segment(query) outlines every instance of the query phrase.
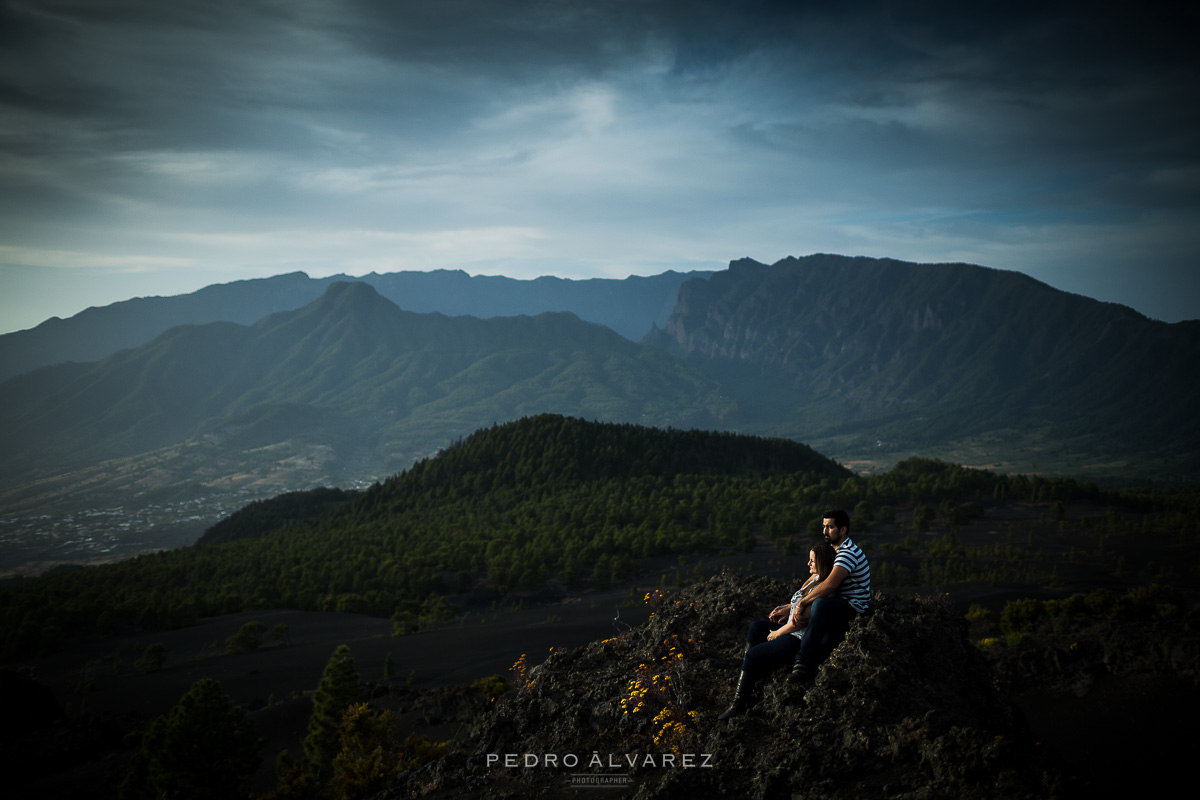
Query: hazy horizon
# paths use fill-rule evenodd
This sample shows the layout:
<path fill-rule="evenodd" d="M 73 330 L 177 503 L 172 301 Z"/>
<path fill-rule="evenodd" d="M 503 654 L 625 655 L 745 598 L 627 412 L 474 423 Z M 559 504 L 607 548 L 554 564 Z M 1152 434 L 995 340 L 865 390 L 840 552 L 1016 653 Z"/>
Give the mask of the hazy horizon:
<path fill-rule="evenodd" d="M 128 285 L 132 288 L 142 283 L 135 278 L 129 283 L 108 281 L 105 287 L 111 291 L 112 300 L 103 301 L 94 299 L 86 300 L 81 298 L 96 296 L 93 292 L 89 292 L 85 286 L 73 285 L 74 295 L 80 298 L 78 307 L 63 302 L 63 308 L 74 308 L 75 310 L 39 318 L 36 322 L 25 326 L 3 329 L 3 320 L 10 319 L 5 315 L 0 315 L 0 335 L 25 330 L 29 330 L 54 317 L 67 319 L 91 307 L 101 307 L 137 298 L 178 296 L 192 293 L 208 286 L 246 280 L 256 280 L 281 276 L 288 273 L 278 273 L 267 276 L 249 276 L 220 281 L 202 283 L 194 289 L 171 290 L 172 286 L 166 286 L 163 291 L 144 290 L 136 294 L 120 295 L 120 287 Z M 638 276 L 633 274 L 621 276 L 595 275 L 597 276 L 555 275 L 544 274 L 524 277 L 505 276 L 500 273 L 471 272 L 467 270 L 462 270 L 472 277 L 485 275 L 507 277 L 522 281 L 531 281 L 541 277 L 554 277 L 566 280 L 615 279 L 619 280 Z M 292 272 L 301 272 L 313 279 L 319 279 L 342 275 L 351 279 L 361 279 L 373 273 L 369 272 L 358 275 L 348 275 L 344 273 L 328 272 L 324 274 L 316 274 L 302 270 Z M 728 262 L 712 266 L 697 265 L 686 271 L 720 271 L 728 268 Z M 419 271 L 424 272 L 446 271 L 439 268 Z M 799 258 L 814 254 L 800 254 L 795 256 Z M 659 273 L 645 273 L 642 277 L 659 274 Z M 188 277 L 197 277 L 197 273 L 188 273 Z M 662 273 L 672 268 L 663 268 Z M 685 270 L 676 268 L 677 273 Z M 971 265 L 986 267 L 988 265 Z M 1124 306 L 1129 303 L 1119 303 Z M 1140 313 L 1146 313 L 1135 308 Z M 1118 301 L 1103 301 L 1107 302 L 1120 302 Z M 1153 319 L 1151 315 L 1145 315 Z"/>

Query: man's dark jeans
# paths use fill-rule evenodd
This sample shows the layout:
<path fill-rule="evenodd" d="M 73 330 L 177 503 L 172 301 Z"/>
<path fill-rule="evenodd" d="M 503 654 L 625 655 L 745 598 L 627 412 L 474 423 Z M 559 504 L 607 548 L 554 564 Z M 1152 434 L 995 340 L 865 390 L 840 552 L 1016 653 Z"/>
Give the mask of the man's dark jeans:
<path fill-rule="evenodd" d="M 803 664 L 807 669 L 815 671 L 844 638 L 850 624 L 858 613 L 850 603 L 840 596 L 832 596 L 818 599 L 812 603 L 810 619 L 795 660 Z"/>

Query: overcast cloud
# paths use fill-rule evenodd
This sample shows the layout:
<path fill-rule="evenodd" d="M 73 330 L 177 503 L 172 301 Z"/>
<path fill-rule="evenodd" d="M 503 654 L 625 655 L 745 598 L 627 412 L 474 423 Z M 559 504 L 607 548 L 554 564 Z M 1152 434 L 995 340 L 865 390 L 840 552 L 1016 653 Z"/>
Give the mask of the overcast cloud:
<path fill-rule="evenodd" d="M 1200 317 L 1200 184 L 1198 12 L 1139 5 L 1109 12 L 1102 4 L 1003 3 L 597 2 L 214 0 L 6 0 L 0 14 L 0 331 L 131 296 L 189 291 L 209 283 L 302 269 L 312 275 L 445 268 L 514 276 L 617 277 L 676 269 L 715 268 L 744 255 L 763 261 L 816 252 L 886 256 L 915 261 L 964 261 L 1026 272 L 1059 288 L 1122 303 L 1165 321 Z"/>

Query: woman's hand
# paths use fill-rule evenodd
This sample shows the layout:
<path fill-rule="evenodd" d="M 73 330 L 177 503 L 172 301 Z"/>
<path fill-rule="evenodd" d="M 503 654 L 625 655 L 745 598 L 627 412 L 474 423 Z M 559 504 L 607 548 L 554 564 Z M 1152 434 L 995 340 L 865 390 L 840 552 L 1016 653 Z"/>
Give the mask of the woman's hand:
<path fill-rule="evenodd" d="M 768 641 L 772 641 L 777 638 L 780 634 L 780 630 L 776 629 L 768 633 L 767 638 Z"/>

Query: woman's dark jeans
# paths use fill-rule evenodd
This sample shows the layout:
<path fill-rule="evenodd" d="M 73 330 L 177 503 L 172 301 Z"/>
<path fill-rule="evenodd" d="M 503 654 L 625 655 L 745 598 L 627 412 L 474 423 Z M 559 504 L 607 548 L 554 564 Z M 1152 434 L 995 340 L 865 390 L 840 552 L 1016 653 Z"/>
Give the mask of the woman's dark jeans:
<path fill-rule="evenodd" d="M 757 620 L 751 623 L 747 635 L 747 643 L 749 647 L 744 657 L 742 669 L 751 681 L 761 680 L 777 668 L 791 666 L 801 646 L 801 638 L 788 634 L 778 637 L 772 641 L 767 641 L 767 633 L 782 627 L 782 623 L 776 623 L 769 620 Z"/>

